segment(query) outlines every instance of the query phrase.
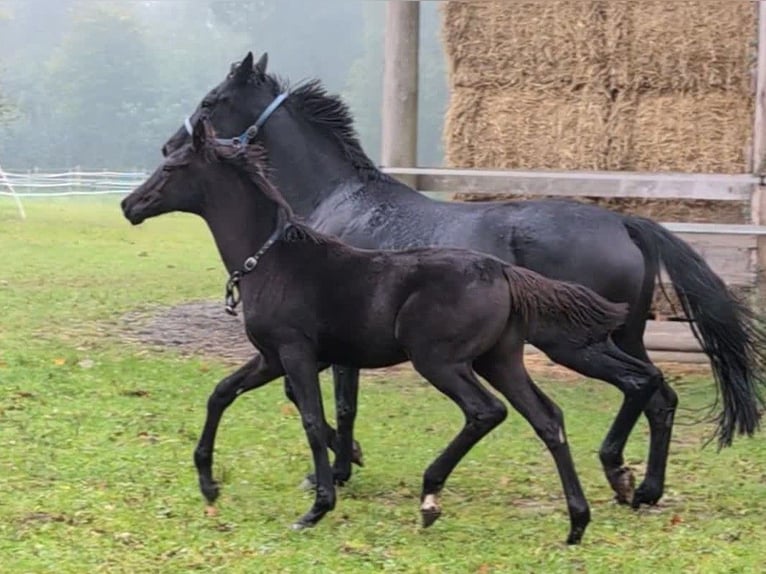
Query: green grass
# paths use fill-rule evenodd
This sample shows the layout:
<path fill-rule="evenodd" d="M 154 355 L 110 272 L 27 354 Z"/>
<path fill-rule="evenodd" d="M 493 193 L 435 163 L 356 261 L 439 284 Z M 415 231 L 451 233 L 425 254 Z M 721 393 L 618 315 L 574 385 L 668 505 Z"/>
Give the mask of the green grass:
<path fill-rule="evenodd" d="M 593 510 L 593 521 L 580 548 L 564 545 L 568 525 L 561 489 L 551 458 L 523 420 L 515 413 L 466 457 L 450 480 L 442 498 L 444 517 L 426 532 L 419 528 L 418 499 L 421 472 L 462 423 L 458 409 L 411 374 L 364 374 L 357 431 L 368 464 L 340 492 L 338 506 L 316 529 L 295 534 L 287 526 L 311 505 L 310 496 L 296 488 L 311 461 L 299 419 L 282 394 L 281 381 L 241 398 L 227 413 L 221 427 L 214 472 L 224 481 L 218 517 L 205 517 L 191 459 L 209 391 L 232 367 L 204 358 L 186 359 L 124 343 L 114 330 L 120 316 L 130 310 L 203 298 L 221 298 L 224 274 L 203 223 L 189 216 L 167 216 L 133 229 L 121 217 L 115 201 L 63 201 L 27 202 L 29 220 L 20 222 L 10 201 L 0 201 L 0 516 L 0 572 L 379 572 L 761 572 L 766 547 L 764 509 L 766 505 L 766 444 L 763 437 L 737 441 L 732 449 L 699 448 L 710 427 L 690 424 L 698 414 L 681 412 L 673 446 L 665 500 L 657 509 L 634 512 L 615 505 L 599 467 L 596 450 L 619 404 L 619 394 L 604 384 L 578 378 L 539 380 L 541 386 L 564 408 L 575 461 Z M 712 384 L 707 376 L 685 376 L 674 384 L 686 409 L 703 407 L 710 401 Z M 628 446 L 628 461 L 640 469 L 646 452 L 646 427 L 642 420 Z M 323 384 L 326 402 L 331 400 L 329 384 Z"/>

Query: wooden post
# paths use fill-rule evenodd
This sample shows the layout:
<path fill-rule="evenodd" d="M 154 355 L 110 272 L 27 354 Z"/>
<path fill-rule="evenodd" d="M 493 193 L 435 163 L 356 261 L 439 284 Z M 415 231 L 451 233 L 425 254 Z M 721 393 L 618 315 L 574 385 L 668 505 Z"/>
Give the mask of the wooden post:
<path fill-rule="evenodd" d="M 383 90 L 382 129 L 382 167 L 416 167 L 417 161 L 418 91 L 419 15 L 419 3 L 415 1 L 388 0 L 386 8 Z M 415 178 L 401 178 L 408 185 L 414 186 Z"/>
<path fill-rule="evenodd" d="M 758 174 L 766 173 L 766 105 L 766 1 L 757 1 L 757 58 L 755 78 L 755 107 L 751 167 L 753 173 Z M 761 309 L 766 308 L 766 237 L 758 236 L 756 254 L 754 263 L 757 271 L 756 278 L 756 306 Z M 752 194 L 751 213 L 751 223 L 758 225 L 766 225 L 766 187 L 756 185 Z"/>

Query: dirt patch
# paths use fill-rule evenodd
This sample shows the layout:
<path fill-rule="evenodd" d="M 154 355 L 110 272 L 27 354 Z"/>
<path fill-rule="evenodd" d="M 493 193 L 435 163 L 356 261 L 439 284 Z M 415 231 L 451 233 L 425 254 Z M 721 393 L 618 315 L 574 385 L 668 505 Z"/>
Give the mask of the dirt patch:
<path fill-rule="evenodd" d="M 231 316 L 225 312 L 223 303 L 219 301 L 196 301 L 169 307 L 134 311 L 124 316 L 121 321 L 122 337 L 128 341 L 150 347 L 156 350 L 172 350 L 184 356 L 195 356 L 218 359 L 233 363 L 241 363 L 252 357 L 255 351 L 245 334 L 242 316 Z"/>
<path fill-rule="evenodd" d="M 140 310 L 129 313 L 121 318 L 121 338 L 132 343 L 149 347 L 157 351 L 170 350 L 184 356 L 220 360 L 230 364 L 240 364 L 250 359 L 256 351 L 245 336 L 242 314 L 235 317 L 227 315 L 220 301 L 195 301 L 174 306 Z M 582 378 L 569 369 L 556 365 L 545 356 L 531 349 L 525 356 L 525 363 L 533 377 L 561 381 L 576 381 Z M 667 363 L 660 365 L 667 375 L 682 376 L 707 372 L 709 366 Z M 398 374 L 414 374 L 409 363 L 394 367 L 364 371 L 365 378 Z"/>

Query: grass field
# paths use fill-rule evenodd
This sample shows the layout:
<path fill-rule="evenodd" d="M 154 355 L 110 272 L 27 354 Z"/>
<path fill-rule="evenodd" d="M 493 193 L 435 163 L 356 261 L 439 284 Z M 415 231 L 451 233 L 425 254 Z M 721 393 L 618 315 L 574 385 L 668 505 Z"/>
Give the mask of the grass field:
<path fill-rule="evenodd" d="M 466 458 L 453 475 L 442 498 L 444 517 L 426 532 L 419 527 L 418 498 L 421 472 L 462 424 L 458 409 L 407 370 L 363 375 L 357 435 L 365 449 L 366 464 L 340 492 L 338 506 L 316 529 L 294 534 L 287 526 L 311 505 L 311 497 L 296 487 L 311 464 L 299 417 L 282 394 L 281 381 L 241 398 L 227 413 L 221 428 L 214 471 L 224 481 L 218 517 L 206 517 L 190 457 L 202 423 L 208 391 L 232 368 L 208 357 L 185 358 L 123 342 L 116 328 L 123 313 L 140 308 L 222 296 L 224 274 L 202 222 L 188 216 L 167 216 L 133 229 L 120 216 L 116 199 L 109 200 L 28 202 L 29 220 L 20 222 L 10 201 L 0 200 L 0 445 L 0 572 L 377 572 L 763 572 L 766 553 L 766 439 L 738 440 L 733 449 L 700 448 L 711 428 L 692 424 L 701 413 L 682 410 L 674 437 L 666 496 L 658 508 L 636 512 L 615 505 L 600 469 L 596 450 L 619 404 L 619 394 L 605 385 L 549 370 L 537 371 L 537 380 L 564 410 L 574 457 L 592 508 L 593 520 L 581 547 L 564 545 L 568 525 L 562 493 L 551 457 L 520 416 L 514 413 Z M 685 409 L 705 407 L 712 398 L 712 383 L 705 374 L 682 374 L 674 383 Z M 641 471 L 646 449 L 646 425 L 642 421 L 628 445 L 628 462 Z M 324 385 L 325 401 L 331 400 L 330 385 Z"/>

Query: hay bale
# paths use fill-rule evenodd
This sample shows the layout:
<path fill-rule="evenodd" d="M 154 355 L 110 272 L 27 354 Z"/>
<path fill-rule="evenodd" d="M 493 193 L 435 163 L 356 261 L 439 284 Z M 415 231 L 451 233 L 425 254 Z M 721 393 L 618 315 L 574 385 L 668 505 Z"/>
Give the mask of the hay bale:
<path fill-rule="evenodd" d="M 457 87 L 453 90 L 452 103 L 447 115 L 445 129 L 450 138 L 447 148 L 447 163 L 463 167 L 514 168 L 603 169 L 604 147 L 606 140 L 606 114 L 608 110 L 608 101 L 604 94 L 584 92 L 556 94 L 542 93 L 536 90 L 508 89 L 499 92 L 481 89 Z"/>
<path fill-rule="evenodd" d="M 449 63 L 452 96 L 444 133 L 448 165 L 464 167 L 649 170 L 737 172 L 746 171 L 753 102 L 751 71 L 755 33 L 754 3 L 723 0 L 521 0 L 512 2 L 448 2 L 444 9 L 444 34 Z"/>
<path fill-rule="evenodd" d="M 443 35 L 448 56 L 450 82 L 453 87 L 487 88 L 492 89 L 515 87 L 557 90 L 593 84 L 593 77 L 604 74 L 606 57 L 602 36 L 592 34 L 599 19 L 604 16 L 600 0 L 514 0 L 514 2 L 449 2 L 443 5 Z"/>
<path fill-rule="evenodd" d="M 608 170 L 709 172 L 720 173 L 742 173 L 748 170 L 748 153 L 752 130 L 752 97 L 744 94 L 714 91 L 700 94 L 670 94 L 666 95 L 644 94 L 631 99 L 627 96 L 618 100 L 613 107 L 609 130 L 611 137 L 606 164 Z"/>
<path fill-rule="evenodd" d="M 604 33 L 609 61 L 610 90 L 661 93 L 703 93 L 713 90 L 744 95 L 752 93 L 751 69 L 754 62 L 753 43 L 756 37 L 756 2 L 720 0 L 610 0 L 605 3 Z"/>

